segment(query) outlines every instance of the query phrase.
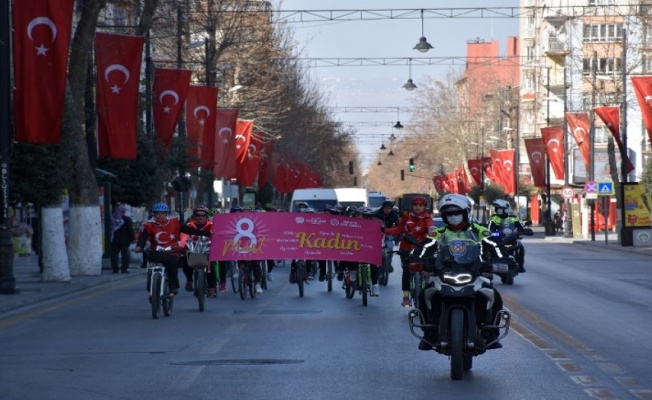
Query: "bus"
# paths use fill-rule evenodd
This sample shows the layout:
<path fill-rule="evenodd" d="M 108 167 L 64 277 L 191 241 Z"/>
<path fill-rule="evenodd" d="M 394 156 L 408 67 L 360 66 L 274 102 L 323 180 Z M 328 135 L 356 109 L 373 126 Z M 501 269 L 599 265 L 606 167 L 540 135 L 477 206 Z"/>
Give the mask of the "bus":
<path fill-rule="evenodd" d="M 408 212 L 412 210 L 411 202 L 414 197 L 423 197 L 427 199 L 427 203 L 426 210 L 432 214 L 434 209 L 434 200 L 432 196 L 428 194 L 422 193 L 405 193 L 398 196 L 396 200 L 396 204 L 399 209 L 399 213 Z"/>

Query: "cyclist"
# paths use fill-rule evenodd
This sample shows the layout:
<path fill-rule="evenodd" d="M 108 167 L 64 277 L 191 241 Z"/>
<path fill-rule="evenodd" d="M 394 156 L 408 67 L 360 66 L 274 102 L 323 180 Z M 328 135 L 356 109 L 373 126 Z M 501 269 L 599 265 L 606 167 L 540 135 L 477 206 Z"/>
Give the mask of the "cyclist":
<path fill-rule="evenodd" d="M 518 217 L 514 214 L 508 200 L 498 199 L 491 203 L 495 213 L 491 216 L 487 227 L 492 233 L 496 232 L 500 233 L 499 239 L 503 239 L 505 234 L 513 233 L 518 236 L 522 235 L 525 228 Z M 525 250 L 520 241 L 517 244 L 515 251 L 515 256 L 518 267 L 518 272 L 522 273 L 526 272 L 524 265 Z"/>
<path fill-rule="evenodd" d="M 261 285 L 262 275 L 262 270 L 261 266 L 260 261 L 254 260 L 247 261 L 241 260 L 237 262 L 238 267 L 248 262 L 251 265 L 253 272 L 256 293 L 260 294 L 264 292 Z M 236 205 L 230 209 L 230 213 L 245 212 L 247 209 Z"/>
<path fill-rule="evenodd" d="M 398 224 L 400 220 L 400 216 L 398 212 L 394 209 L 394 202 L 387 200 L 382 203 L 381 207 L 377 210 L 375 214 L 377 218 L 381 220 L 385 229 L 394 227 Z M 394 247 L 394 236 L 386 234 L 384 240 L 384 246 L 391 251 Z M 388 273 L 393 272 L 393 268 L 390 261 Z"/>
<path fill-rule="evenodd" d="M 300 202 L 297 204 L 298 212 L 303 213 L 314 213 L 314 209 L 310 207 L 306 202 Z M 314 280 L 313 274 L 313 270 L 311 267 L 314 262 L 310 260 L 306 260 L 306 280 Z M 296 261 L 298 260 L 293 259 L 291 263 L 291 268 L 290 272 L 289 281 L 292 284 L 296 283 L 296 273 L 295 275 L 296 267 Z"/>
<path fill-rule="evenodd" d="M 424 197 L 418 196 L 411 199 L 412 211 L 404 213 L 396 226 L 391 228 L 383 228 L 384 235 L 396 235 L 409 234 L 413 236 L 420 242 L 424 240 L 429 233 L 429 230 L 435 225 L 431 216 L 426 210 L 428 200 Z M 398 253 L 401 259 L 402 269 L 402 283 L 403 299 L 401 305 L 404 307 L 410 307 L 409 293 L 410 289 L 410 271 L 406 261 L 410 251 L 416 246 L 404 240 L 401 240 Z"/>
<path fill-rule="evenodd" d="M 377 265 L 371 264 L 370 272 L 370 276 L 372 284 L 371 291 L 371 296 L 379 296 L 379 287 L 378 283 L 379 275 L 379 270 Z M 373 220 L 371 219 L 377 219 L 376 213 L 373 209 L 364 207 L 357 210 L 363 219 Z"/>
<path fill-rule="evenodd" d="M 174 295 L 178 294 L 179 285 L 178 274 L 178 268 L 180 265 L 180 259 L 184 253 L 184 247 L 180 237 L 182 233 L 207 237 L 210 237 L 210 232 L 199 230 L 186 225 L 182 225 L 177 218 L 169 218 L 170 209 L 166 203 L 157 203 L 151 208 L 152 218 L 144 223 L 138 238 L 134 251 L 137 253 L 141 251 L 148 240 L 151 246 L 148 256 L 149 261 L 163 264 L 167 273 L 170 291 Z"/>
<path fill-rule="evenodd" d="M 191 221 L 186 224 L 187 226 L 204 231 L 211 232 L 213 224 L 209 219 L 209 209 L 205 206 L 201 205 L 194 208 L 191 217 Z M 212 260 L 208 269 L 207 278 L 208 288 L 209 290 L 208 297 L 216 297 L 216 290 L 217 280 L 215 275 L 214 262 Z M 186 280 L 185 291 L 193 291 L 193 268 L 187 266 L 185 262 L 183 262 L 183 270 Z M 195 243 L 200 237 L 195 235 L 181 234 L 182 241 L 186 247 L 188 242 Z M 224 285 L 224 292 L 226 289 L 225 281 L 226 275 L 226 271 L 220 270 L 220 276 L 221 286 Z"/>
<path fill-rule="evenodd" d="M 340 261 L 337 265 L 337 277 L 338 281 L 343 281 L 344 277 L 344 271 L 350 271 L 355 272 L 350 274 L 350 281 L 354 286 L 357 279 L 357 275 L 356 273 L 359 263 L 354 261 Z M 360 213 L 356 207 L 351 206 L 346 209 L 344 215 L 355 218 L 360 217 Z"/>
<path fill-rule="evenodd" d="M 499 258 L 503 257 L 499 248 L 491 239 L 491 232 L 482 225 L 470 221 L 471 202 L 466 196 L 458 194 L 447 194 L 439 200 L 439 210 L 446 225 L 437 229 L 427 238 L 435 242 L 432 251 L 436 251 L 438 244 L 454 239 L 470 239 L 482 247 L 482 254 L 491 253 Z M 436 326 L 431 329 L 424 329 L 424 334 L 432 344 L 437 342 L 438 329 L 436 325 L 439 320 L 441 307 L 441 297 L 437 294 L 433 297 L 431 307 L 426 304 L 424 290 L 420 295 L 419 307 L 428 322 Z M 495 292 L 492 313 L 486 312 L 486 300 L 484 296 L 478 296 L 479 304 L 475 307 L 479 314 L 478 322 L 491 323 L 492 319 L 503 307 L 502 298 L 496 289 L 490 284 Z M 484 266 L 480 271 L 487 277 L 491 277 L 491 268 L 480 256 Z M 422 339 L 419 345 L 419 350 L 431 350 L 432 346 Z M 499 348 L 503 346 L 497 341 L 491 348 Z M 497 329 L 489 339 L 493 340 L 498 336 Z"/>

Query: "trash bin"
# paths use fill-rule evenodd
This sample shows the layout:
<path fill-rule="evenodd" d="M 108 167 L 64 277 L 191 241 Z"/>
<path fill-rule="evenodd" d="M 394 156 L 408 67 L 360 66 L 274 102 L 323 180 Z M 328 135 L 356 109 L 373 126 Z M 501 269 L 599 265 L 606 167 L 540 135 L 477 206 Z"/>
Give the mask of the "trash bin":
<path fill-rule="evenodd" d="M 545 235 L 548 236 L 552 236 L 556 235 L 556 232 L 555 227 L 552 221 L 544 221 L 543 226 L 544 224 L 545 231 Z"/>

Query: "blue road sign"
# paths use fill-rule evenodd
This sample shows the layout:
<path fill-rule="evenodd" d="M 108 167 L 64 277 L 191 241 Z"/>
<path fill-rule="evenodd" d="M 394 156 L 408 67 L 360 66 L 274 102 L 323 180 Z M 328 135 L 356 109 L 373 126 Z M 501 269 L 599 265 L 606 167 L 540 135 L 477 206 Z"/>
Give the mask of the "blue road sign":
<path fill-rule="evenodd" d="M 609 181 L 604 181 L 606 182 L 598 182 L 597 187 L 598 196 L 599 195 L 607 196 L 613 194 L 613 182 Z"/>

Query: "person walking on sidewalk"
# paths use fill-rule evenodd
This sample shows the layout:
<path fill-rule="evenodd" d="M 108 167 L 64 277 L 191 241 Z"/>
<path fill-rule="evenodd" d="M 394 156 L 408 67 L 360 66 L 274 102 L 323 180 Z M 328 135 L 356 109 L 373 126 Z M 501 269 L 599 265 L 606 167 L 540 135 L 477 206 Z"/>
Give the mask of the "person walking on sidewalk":
<path fill-rule="evenodd" d="M 120 271 L 127 274 L 130 260 L 129 253 L 129 245 L 135 241 L 135 235 L 133 229 L 133 223 L 130 217 L 125 215 L 126 208 L 123 204 L 118 203 L 114 207 L 111 220 L 112 226 L 111 251 L 111 262 L 113 273 L 117 273 Z"/>

